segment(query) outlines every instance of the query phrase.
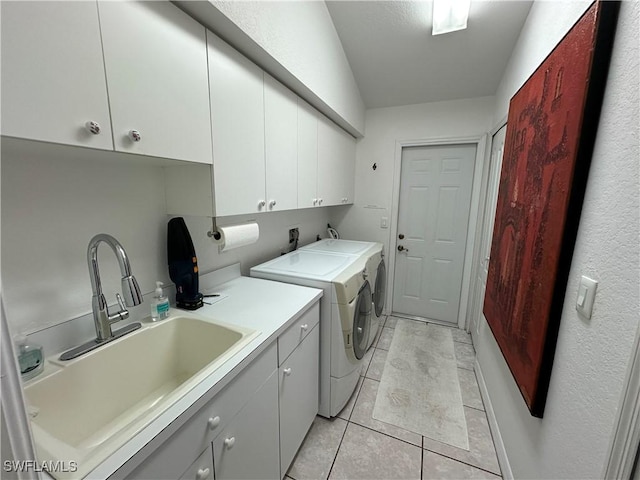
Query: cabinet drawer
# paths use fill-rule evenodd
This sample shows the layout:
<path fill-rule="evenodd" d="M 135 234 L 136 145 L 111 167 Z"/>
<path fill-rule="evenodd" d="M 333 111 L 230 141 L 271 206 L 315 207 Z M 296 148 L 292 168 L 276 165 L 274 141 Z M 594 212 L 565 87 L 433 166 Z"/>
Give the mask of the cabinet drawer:
<path fill-rule="evenodd" d="M 259 389 L 275 370 L 277 363 L 277 351 L 275 341 L 207 404 L 198 411 L 178 430 L 164 443 L 154 451 L 127 478 L 139 480 L 140 479 L 177 478 L 191 465 L 196 457 L 204 450 L 210 446 L 210 442 L 222 431 L 229 422 L 242 408 L 255 392 Z M 189 411 L 184 413 L 189 416 Z"/>
<path fill-rule="evenodd" d="M 289 356 L 301 341 L 310 333 L 313 328 L 319 321 L 319 302 L 318 302 L 297 320 L 283 333 L 278 338 L 278 366 L 280 366 Z"/>
<path fill-rule="evenodd" d="M 187 470 L 180 478 L 180 480 L 214 480 L 213 459 L 212 450 L 209 446 L 192 465 Z"/>

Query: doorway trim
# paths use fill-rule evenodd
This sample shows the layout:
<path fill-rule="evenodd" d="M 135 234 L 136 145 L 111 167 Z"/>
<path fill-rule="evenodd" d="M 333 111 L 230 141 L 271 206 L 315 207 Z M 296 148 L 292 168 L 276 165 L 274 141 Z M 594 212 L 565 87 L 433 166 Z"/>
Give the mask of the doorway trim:
<path fill-rule="evenodd" d="M 398 226 L 402 157 L 402 152 L 404 147 L 438 146 L 462 144 L 472 144 L 476 146 L 476 153 L 472 183 L 471 204 L 467 232 L 460 303 L 458 313 L 458 327 L 467 330 L 466 315 L 470 293 L 472 262 L 475 249 L 475 235 L 477 227 L 477 221 L 483 170 L 486 157 L 486 152 L 488 133 L 476 136 L 442 137 L 419 139 L 397 140 L 395 148 L 392 198 L 391 207 L 391 219 L 389 243 L 389 252 L 387 278 L 387 283 L 390 287 L 387 293 L 387 298 L 392 300 L 388 313 L 393 314 L 393 295 L 396 261 L 395 248 Z"/>

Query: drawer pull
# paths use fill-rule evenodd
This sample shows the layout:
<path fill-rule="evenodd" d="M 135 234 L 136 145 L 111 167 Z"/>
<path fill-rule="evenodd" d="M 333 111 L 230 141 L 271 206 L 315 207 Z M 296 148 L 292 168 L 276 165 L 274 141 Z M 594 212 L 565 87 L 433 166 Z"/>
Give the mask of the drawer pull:
<path fill-rule="evenodd" d="M 284 375 L 286 376 L 290 376 L 292 372 L 291 368 L 285 368 L 283 371 Z"/>
<path fill-rule="evenodd" d="M 224 441 L 224 443 L 227 449 L 232 449 L 235 443 L 235 437 L 229 437 L 231 438 L 226 438 Z"/>
<path fill-rule="evenodd" d="M 308 329 L 308 324 L 302 324 L 304 325 L 300 325 L 302 326 L 300 327 L 302 331 L 307 331 Z"/>
<path fill-rule="evenodd" d="M 212 430 L 219 426 L 221 420 L 219 416 L 214 416 L 216 417 L 210 417 L 208 420 L 208 428 Z"/>
<path fill-rule="evenodd" d="M 210 476 L 210 472 L 211 473 L 209 468 L 205 468 L 203 469 L 199 469 L 197 472 L 196 476 L 196 480 L 204 480 L 206 479 Z"/>

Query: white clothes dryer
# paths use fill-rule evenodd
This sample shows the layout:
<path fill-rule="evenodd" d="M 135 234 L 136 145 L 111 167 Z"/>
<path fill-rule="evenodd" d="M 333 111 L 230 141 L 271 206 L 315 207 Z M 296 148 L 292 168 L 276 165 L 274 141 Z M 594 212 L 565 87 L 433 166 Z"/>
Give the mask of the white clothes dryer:
<path fill-rule="evenodd" d="M 327 252 L 346 254 L 355 256 L 365 260 L 365 273 L 372 289 L 372 295 L 373 307 L 371 317 L 371 326 L 369 336 L 367 343 L 367 350 L 371 346 L 383 322 L 383 311 L 386 299 L 386 266 L 384 260 L 383 243 L 334 239 L 323 239 L 300 248 L 301 250 Z"/>
<path fill-rule="evenodd" d="M 371 287 L 364 274 L 365 262 L 358 256 L 300 249 L 251 268 L 250 276 L 324 289 L 320 303 L 320 385 L 319 414 L 326 417 L 336 416 L 346 404 L 356 387 L 360 374 L 362 361 L 370 334 L 371 308 Z"/>

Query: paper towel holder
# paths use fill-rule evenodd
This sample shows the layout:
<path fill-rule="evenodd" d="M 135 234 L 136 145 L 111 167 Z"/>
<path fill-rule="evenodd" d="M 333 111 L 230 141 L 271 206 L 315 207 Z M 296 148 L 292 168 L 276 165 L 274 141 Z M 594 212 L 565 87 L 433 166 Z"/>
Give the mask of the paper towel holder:
<path fill-rule="evenodd" d="M 207 232 L 207 236 L 216 240 L 220 240 L 221 239 L 221 235 L 217 228 L 216 222 L 216 218 L 212 216 L 212 230 Z"/>

